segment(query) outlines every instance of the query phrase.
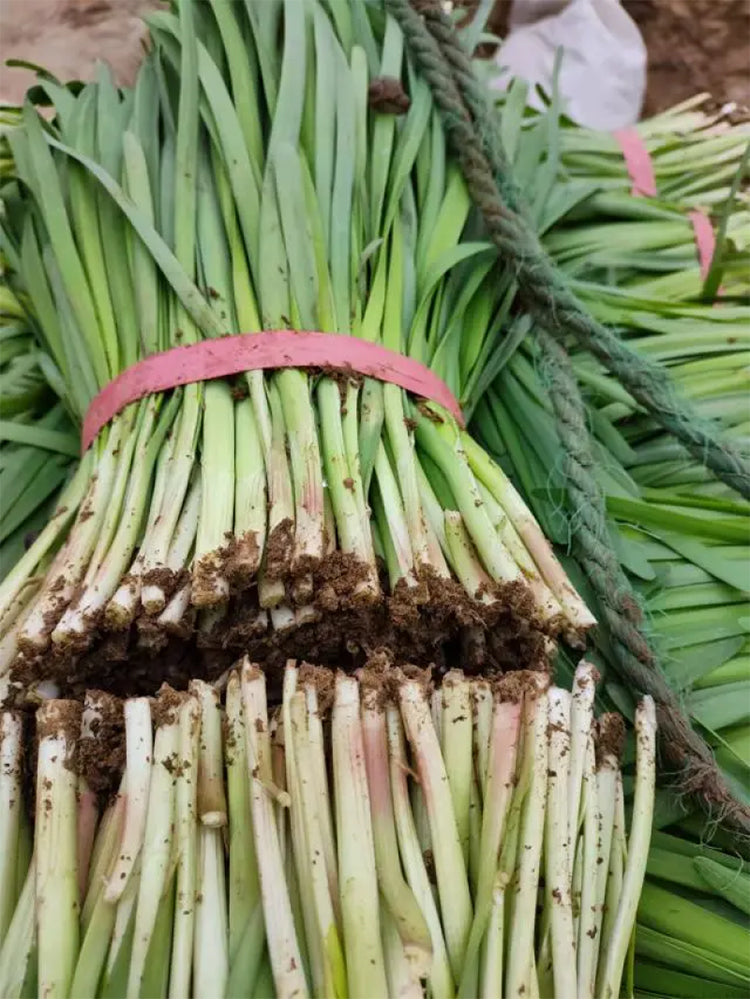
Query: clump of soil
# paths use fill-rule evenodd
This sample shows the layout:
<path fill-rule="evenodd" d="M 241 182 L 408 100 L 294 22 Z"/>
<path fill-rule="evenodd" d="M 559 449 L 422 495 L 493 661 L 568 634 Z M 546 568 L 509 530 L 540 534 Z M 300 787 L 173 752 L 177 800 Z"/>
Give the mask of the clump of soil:
<path fill-rule="evenodd" d="M 78 743 L 78 771 L 86 780 L 91 790 L 97 794 L 108 795 L 116 791 L 125 765 L 125 737 L 123 707 L 120 699 L 105 691 L 99 690 L 86 691 L 84 706 L 84 715 L 87 721 L 85 733 Z"/>
<path fill-rule="evenodd" d="M 380 589 L 361 585 L 370 579 L 370 569 L 351 555 L 336 551 L 327 555 L 310 575 L 310 594 L 305 601 L 269 610 L 260 607 L 256 585 L 231 595 L 224 604 L 203 610 L 188 606 L 182 620 L 163 623 L 143 609 L 133 622 L 113 623 L 101 615 L 88 621 L 86 631 L 64 645 L 49 643 L 42 653 L 30 645 L 22 646 L 10 670 L 15 704 L 44 679 L 55 681 L 61 694 L 79 697 L 92 685 L 122 697 L 155 693 L 163 682 L 182 690 L 191 678 L 213 680 L 244 653 L 262 665 L 272 678 L 279 674 L 287 657 L 347 670 L 360 669 L 378 649 L 422 667 L 435 664 L 439 671 L 458 665 L 468 672 L 492 673 L 545 666 L 564 621 L 540 619 L 532 592 L 523 581 L 501 584 L 488 583 L 472 598 L 458 582 L 426 569 L 412 586 L 402 579 L 390 593 L 386 569 L 381 565 Z M 288 600 L 294 596 L 296 575 L 290 569 L 284 581 Z"/>
<path fill-rule="evenodd" d="M 596 759 L 599 766 L 610 757 L 618 763 L 621 758 L 626 735 L 625 723 L 621 716 L 616 713 L 603 713 L 597 721 Z"/>
<path fill-rule="evenodd" d="M 409 661 L 420 667 L 434 665 L 438 674 L 457 664 L 468 672 L 501 672 L 523 667 L 544 667 L 548 661 L 550 636 L 535 616 L 531 595 L 522 584 L 496 586 L 492 605 L 471 600 L 457 583 L 437 577 L 425 581 L 425 600 L 414 600 L 408 589 L 370 603 L 349 599 L 352 590 L 343 593 L 329 577 L 325 608 L 308 608 L 285 628 L 271 628 L 270 616 L 258 606 L 256 589 L 249 589 L 231 600 L 208 628 L 200 616 L 169 633 L 157 628 L 153 619 L 137 620 L 127 629 L 117 633 L 95 632 L 87 650 L 48 650 L 41 657 L 18 656 L 10 674 L 18 699 L 43 678 L 56 681 L 62 694 L 80 698 L 91 684 L 121 697 L 156 693 L 163 682 L 182 690 L 191 678 L 216 679 L 242 654 L 262 664 L 271 684 L 275 684 L 288 657 L 350 671 L 364 666 L 376 652 L 385 650 L 397 660 L 401 650 L 408 650 Z M 357 579 L 357 572 L 352 570 L 336 580 Z"/>

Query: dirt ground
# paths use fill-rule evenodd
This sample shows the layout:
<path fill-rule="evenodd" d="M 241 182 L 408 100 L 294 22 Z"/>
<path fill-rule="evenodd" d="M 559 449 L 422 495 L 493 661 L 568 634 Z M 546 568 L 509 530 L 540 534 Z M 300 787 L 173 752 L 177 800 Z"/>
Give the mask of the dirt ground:
<path fill-rule="evenodd" d="M 644 36 L 649 56 L 647 92 L 644 112 L 650 114 L 670 106 L 700 91 L 709 91 L 719 102 L 734 101 L 743 106 L 750 106 L 750 0 L 625 0 L 624 6 L 638 24 Z"/>
<path fill-rule="evenodd" d="M 112 65 L 118 82 L 124 84 L 132 82 L 141 58 L 144 27 L 140 15 L 156 5 L 148 0 L 0 0 L 0 100 L 9 103 L 19 103 L 27 87 L 35 81 L 33 71 L 5 66 L 8 59 L 23 59 L 45 67 L 63 80 L 93 78 L 97 60 L 105 60 Z"/>
<path fill-rule="evenodd" d="M 649 52 L 649 77 L 644 114 L 651 114 L 701 91 L 710 91 L 719 102 L 733 101 L 750 106 L 750 0 L 623 0 L 624 6 L 640 26 Z M 155 5 L 155 0 L 0 0 L 0 54 L 3 60 L 20 58 L 44 65 L 64 79 L 91 78 L 97 59 L 105 59 L 113 65 L 118 82 L 131 82 L 140 57 L 143 29 L 139 15 Z M 32 72 L 0 66 L 0 100 L 17 103 L 34 77 Z M 499 34 L 503 32 L 510 0 L 498 0 L 491 25 Z"/>

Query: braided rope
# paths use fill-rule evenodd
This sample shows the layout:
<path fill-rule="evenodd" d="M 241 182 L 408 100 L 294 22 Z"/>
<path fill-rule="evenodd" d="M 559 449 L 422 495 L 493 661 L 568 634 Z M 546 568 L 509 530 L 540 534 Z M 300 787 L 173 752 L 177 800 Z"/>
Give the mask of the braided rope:
<path fill-rule="evenodd" d="M 564 347 L 543 329 L 537 335 L 549 380 L 550 392 L 563 451 L 563 471 L 571 506 L 577 511 L 576 540 L 580 561 L 598 596 L 603 622 L 608 630 L 620 669 L 634 689 L 650 694 L 656 702 L 662 754 L 683 793 L 695 798 L 706 812 L 717 814 L 734 829 L 750 834 L 750 811 L 733 796 L 708 746 L 683 713 L 677 696 L 664 678 L 657 656 L 643 628 L 643 613 L 639 600 L 612 547 L 607 527 L 606 504 L 594 473 L 594 461 L 584 406 L 570 359 Z"/>
<path fill-rule="evenodd" d="M 658 710 L 662 753 L 671 766 L 681 792 L 692 796 L 707 811 L 744 835 L 750 834 L 750 810 L 735 799 L 716 764 L 710 748 L 690 724 L 661 671 L 658 658 L 644 630 L 641 605 L 612 548 L 607 528 L 606 504 L 596 479 L 584 404 L 567 351 L 561 341 L 567 332 L 574 332 L 580 343 L 596 355 L 644 406 L 696 456 L 744 496 L 750 496 L 750 469 L 735 450 L 719 443 L 689 406 L 677 399 L 667 374 L 659 367 L 644 361 L 587 312 L 568 288 L 522 214 L 521 200 L 514 183 L 483 91 L 450 22 L 434 0 L 417 0 L 419 13 L 405 0 L 385 0 L 388 11 L 400 24 L 410 50 L 432 90 L 473 199 L 503 257 L 515 265 L 522 300 L 537 322 L 537 335 L 550 379 L 551 396 L 564 455 L 564 468 L 570 499 L 577 513 L 576 541 L 583 567 L 597 595 L 620 669 L 633 688 L 653 695 Z"/>
<path fill-rule="evenodd" d="M 467 52 L 461 44 L 456 44 L 457 38 L 452 22 L 439 5 L 429 0 L 412 0 L 411 7 L 421 15 L 438 45 L 442 56 L 450 66 L 459 101 L 463 101 L 481 141 L 503 201 L 516 212 L 523 210 L 523 198 L 513 176 L 511 166 L 506 156 L 496 124 L 497 115 L 487 99 L 486 90 L 477 78 Z"/>
<path fill-rule="evenodd" d="M 489 140 L 487 100 L 475 92 L 470 100 L 483 123 L 484 142 L 480 138 L 451 71 L 451 63 L 444 53 L 449 50 L 452 62 L 458 62 L 462 47 L 453 30 L 440 32 L 441 44 L 430 32 L 445 16 L 431 0 L 419 0 L 420 11 L 429 13 L 426 21 L 411 7 L 408 0 L 385 0 L 388 11 L 398 20 L 411 51 L 432 90 L 474 203 L 481 211 L 490 234 L 504 258 L 514 263 L 522 303 L 539 325 L 550 327 L 555 337 L 573 333 L 581 345 L 595 355 L 641 405 L 688 449 L 689 453 L 746 498 L 750 498 L 750 463 L 730 444 L 718 441 L 713 428 L 676 394 L 669 376 L 663 367 L 641 357 L 593 317 L 572 292 L 523 215 L 503 203 L 494 175 L 508 177 L 508 166 L 498 152 L 499 139 Z M 465 72 L 460 76 L 465 90 L 467 85 Z M 491 165 L 488 154 L 497 162 Z"/>

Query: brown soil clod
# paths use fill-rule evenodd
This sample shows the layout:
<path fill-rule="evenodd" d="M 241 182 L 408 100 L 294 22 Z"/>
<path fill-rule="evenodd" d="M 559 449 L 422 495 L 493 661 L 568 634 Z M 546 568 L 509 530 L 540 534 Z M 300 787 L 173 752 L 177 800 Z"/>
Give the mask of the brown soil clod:
<path fill-rule="evenodd" d="M 410 98 L 405 92 L 401 83 L 396 77 L 382 76 L 371 79 L 368 89 L 368 100 L 369 106 L 380 113 L 399 115 L 407 112 L 411 104 Z"/>
<path fill-rule="evenodd" d="M 49 738 L 62 737 L 77 744 L 79 734 L 82 709 L 80 702 L 69 699 L 52 699 L 42 703 L 36 714 L 37 737 L 40 741 Z M 66 761 L 66 765 L 75 763 L 72 761 Z"/>
<path fill-rule="evenodd" d="M 217 677 L 239 656 L 246 653 L 263 664 L 269 675 L 278 675 L 288 657 L 353 670 L 366 666 L 374 655 L 383 651 L 396 663 L 402 650 L 409 649 L 409 661 L 420 667 L 432 666 L 439 677 L 450 665 L 460 664 L 467 672 L 501 673 L 523 664 L 545 669 L 549 659 L 549 639 L 539 623 L 524 617 L 528 610 L 526 596 L 514 585 L 498 588 L 498 600 L 490 605 L 471 601 L 459 586 L 445 580 L 427 581 L 427 601 L 413 602 L 408 591 L 361 604 L 352 598 L 355 582 L 362 578 L 362 566 L 339 558 L 322 566 L 323 585 L 316 580 L 313 614 L 297 614 L 286 629 L 273 630 L 268 613 L 258 606 L 256 587 L 235 596 L 213 621 L 201 614 L 197 632 L 194 620 L 182 620 L 179 635 L 173 635 L 145 614 L 129 630 L 97 634 L 84 655 L 61 651 L 37 657 L 18 656 L 12 667 L 12 681 L 23 690 L 44 677 L 57 681 L 63 694 L 82 692 L 89 682 L 119 695 L 154 694 L 164 680 L 180 689 L 195 676 Z M 465 655 L 467 647 L 476 651 L 470 658 Z"/>
<path fill-rule="evenodd" d="M 191 603 L 198 608 L 212 608 L 220 604 L 226 599 L 229 590 L 228 579 L 228 569 L 231 564 L 231 557 L 236 546 L 233 541 L 227 545 L 206 554 L 195 560 L 191 582 Z"/>
<path fill-rule="evenodd" d="M 595 745 L 597 766 L 601 767 L 608 760 L 618 766 L 622 755 L 626 734 L 625 723 L 621 716 L 616 713 L 604 713 L 597 720 L 597 733 Z"/>
<path fill-rule="evenodd" d="M 311 686 L 315 688 L 317 698 L 318 712 L 321 719 L 327 716 L 333 704 L 335 693 L 335 672 L 331 669 L 304 662 L 299 665 L 299 683 L 302 688 Z"/>
<path fill-rule="evenodd" d="M 228 669 L 239 655 L 247 654 L 262 664 L 274 685 L 288 657 L 349 670 L 362 669 L 378 651 L 386 651 L 393 662 L 403 662 L 403 650 L 408 650 L 408 661 L 421 668 L 430 667 L 438 678 L 451 666 L 459 665 L 468 673 L 499 674 L 523 666 L 546 669 L 554 643 L 554 628 L 538 619 L 530 590 L 521 581 L 485 588 L 493 600 L 472 599 L 459 583 L 424 568 L 416 584 L 401 580 L 390 594 L 385 576 L 373 589 L 371 567 L 350 554 L 335 551 L 325 556 L 312 574 L 304 578 L 286 576 L 287 599 L 295 609 L 284 628 L 273 628 L 273 615 L 259 606 L 257 586 L 233 592 L 227 601 L 199 612 L 189 604 L 183 618 L 164 623 L 142 611 L 131 626 L 115 632 L 106 631 L 101 620 L 87 628 L 85 643 L 64 648 L 52 647 L 43 653 L 22 651 L 12 666 L 11 678 L 16 691 L 22 691 L 42 679 L 54 679 L 63 695 L 81 696 L 88 683 L 122 696 L 155 693 L 163 682 L 182 689 L 193 676 L 213 679 Z M 291 523 L 279 526 L 274 547 L 280 563 L 287 563 L 292 544 Z M 180 581 L 176 574 L 168 579 L 172 586 Z"/>
<path fill-rule="evenodd" d="M 285 579 L 289 572 L 293 550 L 293 538 L 294 526 L 291 518 L 284 518 L 270 532 L 266 543 L 265 558 L 265 572 L 268 579 L 273 580 Z"/>
<path fill-rule="evenodd" d="M 122 700 L 102 690 L 88 690 L 85 695 L 82 734 L 78 747 L 78 771 L 85 779 L 92 791 L 101 795 L 110 795 L 116 790 L 124 767 L 125 757 L 125 739 Z"/>
<path fill-rule="evenodd" d="M 167 601 L 171 597 L 178 587 L 179 577 L 177 573 L 165 566 L 151 568 L 143 574 L 142 581 L 143 586 L 151 586 L 158 587 L 163 593 Z"/>

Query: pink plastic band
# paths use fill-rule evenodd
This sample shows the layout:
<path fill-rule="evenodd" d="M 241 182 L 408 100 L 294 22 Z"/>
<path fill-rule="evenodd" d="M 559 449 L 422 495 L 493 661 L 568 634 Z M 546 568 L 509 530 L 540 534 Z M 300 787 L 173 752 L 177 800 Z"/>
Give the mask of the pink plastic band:
<path fill-rule="evenodd" d="M 657 197 L 657 189 L 653 166 L 649 153 L 638 131 L 634 128 L 617 129 L 613 134 L 621 149 L 625 163 L 626 168 L 632 184 L 631 191 L 633 196 L 640 196 Z"/>
<path fill-rule="evenodd" d="M 459 404 L 445 383 L 433 372 L 418 361 L 371 342 L 345 335 L 306 331 L 279 330 L 259 333 L 240 334 L 177 347 L 149 356 L 122 372 L 93 399 L 84 418 L 82 433 L 82 448 L 84 453 L 103 427 L 127 405 L 145 396 L 181 385 L 218 378 L 254 369 L 322 367 L 357 373 L 398 385 L 414 394 L 437 402 L 454 416 L 462 427 L 464 423 Z"/>
<path fill-rule="evenodd" d="M 715 250 L 716 242 L 714 231 L 710 219 L 703 211 L 697 209 L 689 212 L 689 217 L 693 230 L 699 262 L 701 279 L 705 281 L 709 273 Z"/>

